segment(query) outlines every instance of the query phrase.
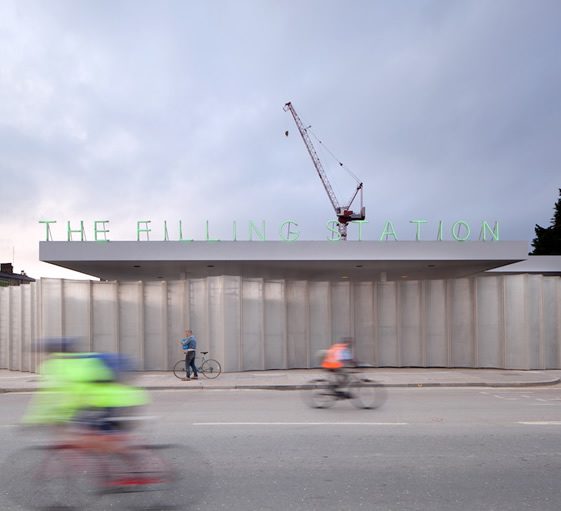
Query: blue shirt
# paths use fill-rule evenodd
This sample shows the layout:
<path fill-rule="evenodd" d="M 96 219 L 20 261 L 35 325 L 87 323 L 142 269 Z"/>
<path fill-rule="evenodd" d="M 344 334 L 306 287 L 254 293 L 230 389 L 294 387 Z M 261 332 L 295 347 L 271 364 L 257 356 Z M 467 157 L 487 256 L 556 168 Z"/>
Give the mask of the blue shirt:
<path fill-rule="evenodd" d="M 192 335 L 188 337 L 181 340 L 183 350 L 188 351 L 186 350 L 191 350 L 195 351 L 196 349 L 197 342 L 194 336 Z"/>

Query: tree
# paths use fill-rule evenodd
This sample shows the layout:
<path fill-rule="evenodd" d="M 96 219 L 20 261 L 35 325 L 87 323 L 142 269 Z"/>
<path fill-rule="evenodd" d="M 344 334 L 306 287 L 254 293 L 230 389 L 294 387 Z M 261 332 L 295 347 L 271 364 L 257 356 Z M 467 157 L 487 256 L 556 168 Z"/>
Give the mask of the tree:
<path fill-rule="evenodd" d="M 554 215 L 551 221 L 551 226 L 544 228 L 537 224 L 535 227 L 535 232 L 536 236 L 531 243 L 534 249 L 529 255 L 561 255 L 561 189 L 559 189 L 559 198 L 554 207 Z"/>

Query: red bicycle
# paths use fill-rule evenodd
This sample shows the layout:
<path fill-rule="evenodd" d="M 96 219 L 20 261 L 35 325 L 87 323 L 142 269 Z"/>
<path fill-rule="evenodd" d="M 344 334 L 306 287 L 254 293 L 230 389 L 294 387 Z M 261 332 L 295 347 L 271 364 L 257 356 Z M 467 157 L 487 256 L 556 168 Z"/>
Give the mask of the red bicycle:
<path fill-rule="evenodd" d="M 117 509 L 146 510 L 162 510 L 184 508 L 185 502 L 179 499 L 180 471 L 177 463 L 186 457 L 179 445 L 149 445 L 113 443 L 109 434 L 106 441 L 101 434 L 97 439 L 91 437 L 59 442 L 48 445 L 24 448 L 13 454 L 7 462 L 5 472 L 11 474 L 11 482 L 7 487 L 8 497 L 28 509 L 41 510 L 83 510 L 101 498 L 111 500 L 106 506 Z"/>

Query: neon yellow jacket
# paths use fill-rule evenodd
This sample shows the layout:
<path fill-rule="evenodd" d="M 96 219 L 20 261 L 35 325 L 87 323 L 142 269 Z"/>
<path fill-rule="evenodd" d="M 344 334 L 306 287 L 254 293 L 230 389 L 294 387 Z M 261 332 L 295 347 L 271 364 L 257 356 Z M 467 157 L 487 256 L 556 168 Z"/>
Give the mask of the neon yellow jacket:
<path fill-rule="evenodd" d="M 67 422 L 79 411 L 84 409 L 107 408 L 140 406 L 148 403 L 147 393 L 143 389 L 113 381 L 113 372 L 94 354 L 85 353 L 81 354 L 54 354 L 41 365 L 40 372 L 42 383 L 40 391 L 35 394 L 23 419 L 25 424 L 55 424 Z"/>

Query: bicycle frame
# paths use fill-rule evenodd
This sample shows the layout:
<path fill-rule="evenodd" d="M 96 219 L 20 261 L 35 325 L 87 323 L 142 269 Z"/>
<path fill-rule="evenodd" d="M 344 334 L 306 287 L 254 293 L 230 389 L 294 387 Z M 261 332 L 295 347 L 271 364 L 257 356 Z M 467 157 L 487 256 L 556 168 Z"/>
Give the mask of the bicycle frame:
<path fill-rule="evenodd" d="M 355 407 L 368 409 L 377 408 L 386 400 L 386 391 L 383 386 L 358 374 L 354 371 L 343 371 L 326 374 L 324 378 L 320 378 L 310 381 L 303 389 L 303 397 L 310 406 L 316 408 L 327 408 L 333 405 L 337 400 L 350 400 Z"/>
<path fill-rule="evenodd" d="M 182 446 L 144 444 L 136 434 L 125 433 L 118 435 L 87 432 L 83 435 L 73 433 L 67 438 L 58 438 L 51 444 L 25 448 L 16 452 L 10 461 L 10 469 L 17 484 L 10 485 L 7 494 L 10 499 L 29 509 L 85 509 L 95 501 L 103 497 L 110 499 L 105 508 L 128 509 L 167 509 L 167 503 L 180 504 L 183 500 L 180 483 L 182 476 L 174 456 Z"/>
<path fill-rule="evenodd" d="M 195 359 L 195 366 L 197 367 L 197 371 L 206 378 L 214 379 L 220 375 L 222 371 L 221 365 L 217 360 L 207 357 L 208 352 L 201 352 L 201 355 Z M 183 379 L 186 375 L 187 368 L 185 366 L 185 359 L 176 361 L 172 369 L 175 376 L 179 379 Z"/>
<path fill-rule="evenodd" d="M 201 370 L 202 366 L 207 359 L 206 354 L 195 358 L 195 364 L 199 372 L 203 372 Z"/>

